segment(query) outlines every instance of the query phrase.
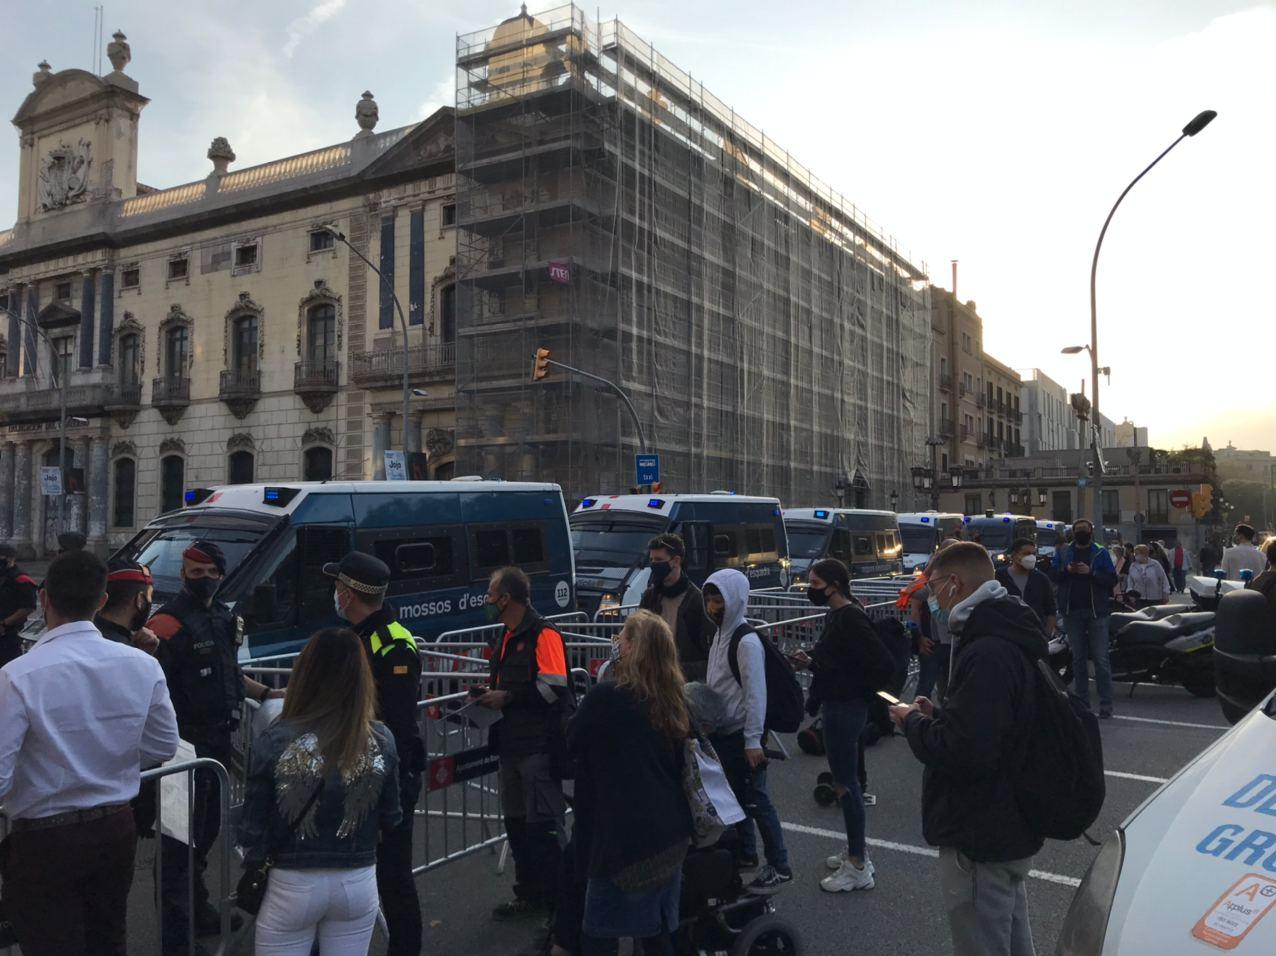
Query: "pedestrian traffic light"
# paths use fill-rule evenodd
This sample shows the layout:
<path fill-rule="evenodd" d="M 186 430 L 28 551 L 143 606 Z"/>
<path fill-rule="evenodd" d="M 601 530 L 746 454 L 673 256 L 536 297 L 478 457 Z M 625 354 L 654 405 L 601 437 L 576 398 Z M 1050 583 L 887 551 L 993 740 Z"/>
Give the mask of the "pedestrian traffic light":
<path fill-rule="evenodd" d="M 1198 519 L 1205 518 L 1214 507 L 1212 486 L 1208 484 L 1202 484 L 1192 498 L 1192 513 Z"/>
<path fill-rule="evenodd" d="M 534 363 L 533 380 L 538 381 L 542 380 L 548 375 L 551 350 L 541 347 L 536 350 Z"/>

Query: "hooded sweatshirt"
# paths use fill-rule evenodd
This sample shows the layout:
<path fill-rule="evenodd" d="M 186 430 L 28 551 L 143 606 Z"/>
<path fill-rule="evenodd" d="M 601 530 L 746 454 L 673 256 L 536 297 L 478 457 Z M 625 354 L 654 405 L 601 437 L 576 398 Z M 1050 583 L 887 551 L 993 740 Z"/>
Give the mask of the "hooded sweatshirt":
<path fill-rule="evenodd" d="M 705 583 L 714 586 L 723 594 L 725 608 L 723 624 L 714 634 L 709 653 L 707 683 L 722 699 L 725 710 L 725 719 L 718 732 L 730 734 L 743 730 L 745 749 L 760 749 L 767 703 L 764 652 L 759 635 L 751 631 L 739 641 L 737 659 L 741 679 L 738 683 L 730 667 L 731 636 L 745 620 L 750 585 L 746 576 L 738 570 L 726 569 L 714 572 Z"/>
<path fill-rule="evenodd" d="M 1018 809 L 1013 780 L 1022 762 L 1035 709 L 1033 662 L 1046 654 L 1046 640 L 1036 613 L 994 581 L 987 582 L 952 610 L 949 620 L 956 636 L 956 656 L 945 702 L 929 719 L 916 712 L 908 716 L 904 729 L 911 749 L 924 766 L 922 801 L 923 833 L 930 845 L 956 848 L 975 862 L 1016 861 L 1034 855 L 1043 844 Z"/>

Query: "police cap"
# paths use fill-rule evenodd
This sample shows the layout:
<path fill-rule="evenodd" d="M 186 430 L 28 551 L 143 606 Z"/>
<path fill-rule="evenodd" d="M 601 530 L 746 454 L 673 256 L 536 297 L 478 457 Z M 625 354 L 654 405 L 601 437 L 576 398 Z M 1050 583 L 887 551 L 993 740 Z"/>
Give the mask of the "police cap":
<path fill-rule="evenodd" d="M 194 542 L 183 551 L 183 558 L 201 564 L 213 564 L 221 574 L 225 574 L 226 564 L 224 555 L 220 548 L 213 542 L 199 540 Z"/>
<path fill-rule="evenodd" d="M 373 556 L 362 552 L 355 551 L 349 553 L 338 563 L 328 563 L 323 566 L 323 574 L 338 581 L 357 593 L 370 596 L 379 596 L 384 594 L 388 588 L 391 571 L 385 563 Z"/>
<path fill-rule="evenodd" d="M 84 534 L 77 532 L 65 532 L 58 535 L 57 539 L 60 552 L 66 552 L 83 550 L 86 546 L 87 540 Z"/>

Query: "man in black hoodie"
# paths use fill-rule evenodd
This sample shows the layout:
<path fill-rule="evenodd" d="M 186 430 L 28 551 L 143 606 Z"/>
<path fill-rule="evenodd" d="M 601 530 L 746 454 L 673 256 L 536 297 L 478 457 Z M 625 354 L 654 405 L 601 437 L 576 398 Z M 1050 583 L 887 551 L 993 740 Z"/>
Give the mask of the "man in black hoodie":
<path fill-rule="evenodd" d="M 939 849 L 943 892 L 956 956 L 1029 956 L 1034 952 L 1027 907 L 1026 880 L 1034 855 L 1044 843 L 1019 811 L 1013 780 L 1024 759 L 1034 706 L 1033 661 L 1046 655 L 1046 642 L 1037 614 L 995 581 L 992 561 L 981 545 L 963 541 L 936 555 L 927 570 L 932 593 L 929 601 L 932 614 L 946 620 L 955 640 L 955 660 L 943 708 L 925 699 L 892 708 L 892 717 L 903 730 L 915 755 L 924 765 L 922 805 L 924 838 Z"/>
<path fill-rule="evenodd" d="M 689 681 L 704 681 L 706 674 L 710 639 L 702 592 L 684 573 L 685 545 L 682 538 L 675 534 L 667 533 L 653 538 L 648 545 L 650 584 L 640 600 L 640 607 L 662 617 L 671 628 L 684 676 Z"/>

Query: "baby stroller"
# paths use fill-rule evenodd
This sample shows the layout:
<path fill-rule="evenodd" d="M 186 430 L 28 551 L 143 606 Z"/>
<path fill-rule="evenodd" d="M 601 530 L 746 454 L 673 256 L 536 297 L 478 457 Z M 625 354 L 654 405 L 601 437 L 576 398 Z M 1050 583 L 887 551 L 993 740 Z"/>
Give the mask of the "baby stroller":
<path fill-rule="evenodd" d="M 745 892 L 743 882 L 736 868 L 735 833 L 729 830 L 715 846 L 690 851 L 684 862 L 679 926 L 675 936 L 675 950 L 682 956 L 706 956 L 720 954 L 728 956 L 796 956 L 803 951 L 795 927 L 776 914 L 771 897 L 751 895 Z"/>

